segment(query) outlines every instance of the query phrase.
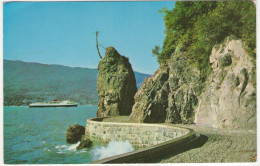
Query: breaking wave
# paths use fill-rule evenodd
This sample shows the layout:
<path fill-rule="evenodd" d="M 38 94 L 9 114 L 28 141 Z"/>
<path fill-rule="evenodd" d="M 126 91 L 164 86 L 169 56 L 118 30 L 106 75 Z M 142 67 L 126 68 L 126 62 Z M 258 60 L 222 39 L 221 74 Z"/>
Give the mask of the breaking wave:
<path fill-rule="evenodd" d="M 97 160 L 113 156 L 129 152 L 134 151 L 134 148 L 129 141 L 111 141 L 105 146 L 99 147 L 95 147 L 91 152 L 94 159 Z"/>

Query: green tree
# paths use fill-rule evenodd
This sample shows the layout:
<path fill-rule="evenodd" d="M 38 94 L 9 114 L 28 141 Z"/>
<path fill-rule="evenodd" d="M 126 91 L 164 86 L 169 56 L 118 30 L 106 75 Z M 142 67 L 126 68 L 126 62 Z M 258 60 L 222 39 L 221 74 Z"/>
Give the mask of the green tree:
<path fill-rule="evenodd" d="M 249 54 L 255 57 L 256 49 L 256 9 L 254 4 L 250 1 L 222 1 L 216 2 L 186 1 L 182 2 L 178 1 L 175 5 L 175 8 L 171 10 L 164 8 L 158 12 L 164 13 L 163 17 L 165 22 L 165 31 L 166 35 L 161 52 L 156 52 L 159 64 L 161 64 L 171 57 L 176 50 L 177 49 L 185 53 L 188 61 L 191 65 L 195 65 L 200 71 L 201 79 L 205 80 L 211 71 L 209 60 L 209 56 L 214 45 L 223 42 L 227 36 L 233 36 L 244 41 L 245 45 L 248 49 Z M 156 48 L 152 51 L 156 51 Z"/>

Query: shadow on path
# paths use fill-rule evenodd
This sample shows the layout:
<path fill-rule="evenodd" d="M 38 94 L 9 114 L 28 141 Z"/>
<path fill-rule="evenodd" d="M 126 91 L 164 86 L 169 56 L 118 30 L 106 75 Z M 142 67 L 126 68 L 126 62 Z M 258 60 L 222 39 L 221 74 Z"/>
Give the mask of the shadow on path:
<path fill-rule="evenodd" d="M 193 140 L 186 144 L 181 147 L 180 146 L 177 150 L 173 150 L 175 151 L 171 153 L 166 153 L 159 155 L 157 156 L 159 157 L 154 158 L 149 161 L 145 162 L 148 163 L 159 163 L 161 160 L 169 158 L 176 155 L 190 150 L 193 149 L 201 147 L 207 142 L 208 138 L 208 137 L 204 135 L 198 134 L 198 136 Z"/>

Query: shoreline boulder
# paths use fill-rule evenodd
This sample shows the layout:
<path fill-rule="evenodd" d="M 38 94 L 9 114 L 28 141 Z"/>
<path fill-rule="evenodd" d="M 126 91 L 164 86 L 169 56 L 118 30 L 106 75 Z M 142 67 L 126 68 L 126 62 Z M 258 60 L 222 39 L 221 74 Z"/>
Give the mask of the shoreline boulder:
<path fill-rule="evenodd" d="M 78 124 L 74 124 L 74 125 L 68 127 L 67 130 L 66 135 L 66 139 L 67 143 L 72 143 L 70 144 L 76 143 L 81 140 L 82 135 L 86 134 L 85 133 L 85 127 Z"/>
<path fill-rule="evenodd" d="M 80 143 L 76 148 L 78 150 L 91 147 L 93 146 L 93 142 L 89 139 L 83 139 Z"/>

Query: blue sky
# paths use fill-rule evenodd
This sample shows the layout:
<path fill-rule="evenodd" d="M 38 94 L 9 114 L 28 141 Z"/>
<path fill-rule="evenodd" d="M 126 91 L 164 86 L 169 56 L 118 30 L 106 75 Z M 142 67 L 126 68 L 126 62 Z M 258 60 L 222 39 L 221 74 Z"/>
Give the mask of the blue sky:
<path fill-rule="evenodd" d="M 105 47 L 114 46 L 120 54 L 129 57 L 130 61 L 134 70 L 145 73 L 153 74 L 159 66 L 155 57 L 152 56 L 152 50 L 156 44 L 162 46 L 165 35 L 163 30 L 165 30 L 162 15 L 157 11 L 165 7 L 173 9 L 175 1 L 148 2 L 142 2 L 12 2 L 4 4 L 4 19 L 3 23 L 4 33 L 4 59 L 15 60 L 20 60 L 28 62 L 36 62 L 48 64 L 58 64 L 75 67 L 80 67 L 97 68 L 99 61 L 98 54 L 95 45 L 95 30 L 100 31 L 99 40 Z M 100 48 L 103 57 L 106 50 Z"/>

